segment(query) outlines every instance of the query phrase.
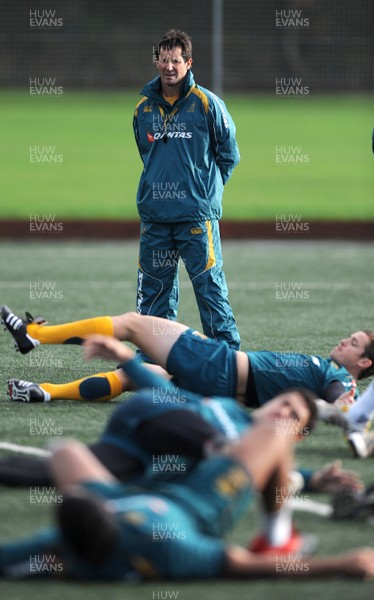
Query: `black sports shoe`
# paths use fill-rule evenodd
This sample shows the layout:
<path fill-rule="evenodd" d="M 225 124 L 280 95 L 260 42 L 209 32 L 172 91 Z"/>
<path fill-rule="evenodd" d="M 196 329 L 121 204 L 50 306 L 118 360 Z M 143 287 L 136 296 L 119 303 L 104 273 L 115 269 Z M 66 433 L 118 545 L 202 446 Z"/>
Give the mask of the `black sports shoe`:
<path fill-rule="evenodd" d="M 40 345 L 40 342 L 29 335 L 26 327 L 28 323 L 36 323 L 41 324 L 46 322 L 42 317 L 37 317 L 34 319 L 30 313 L 26 312 L 26 321 L 24 321 L 13 313 L 11 311 L 8 306 L 4 305 L 0 310 L 0 315 L 1 321 L 12 335 L 15 342 L 15 346 L 21 354 L 26 354 L 36 347 Z"/>
<path fill-rule="evenodd" d="M 332 518 L 338 520 L 363 519 L 374 515 L 374 486 L 370 486 L 363 492 L 357 492 L 350 490 L 345 490 L 338 493 L 333 497 L 332 505 L 333 509 Z"/>
<path fill-rule="evenodd" d="M 50 394 L 46 392 L 37 384 L 29 382 L 23 380 L 9 379 L 8 382 L 8 394 L 12 400 L 16 401 L 33 403 L 36 402 L 48 402 L 51 398 Z"/>

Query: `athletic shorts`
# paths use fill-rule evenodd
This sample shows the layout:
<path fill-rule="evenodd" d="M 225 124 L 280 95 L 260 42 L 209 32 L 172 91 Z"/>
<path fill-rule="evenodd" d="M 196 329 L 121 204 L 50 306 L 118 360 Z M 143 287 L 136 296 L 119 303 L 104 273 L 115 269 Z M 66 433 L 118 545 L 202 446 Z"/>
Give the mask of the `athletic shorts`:
<path fill-rule="evenodd" d="M 205 396 L 219 396 L 235 398 L 237 386 L 237 370 L 236 351 L 230 348 L 226 341 L 217 341 L 206 337 L 197 331 L 188 328 L 178 339 L 173 346 L 169 354 L 166 366 L 167 370 L 175 379 L 175 383 L 180 387 Z"/>

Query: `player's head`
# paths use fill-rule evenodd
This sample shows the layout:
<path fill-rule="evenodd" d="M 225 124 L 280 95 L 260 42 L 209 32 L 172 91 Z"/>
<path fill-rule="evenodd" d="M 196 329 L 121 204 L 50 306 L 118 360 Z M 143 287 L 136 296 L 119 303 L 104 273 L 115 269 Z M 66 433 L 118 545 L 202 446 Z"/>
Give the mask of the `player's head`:
<path fill-rule="evenodd" d="M 160 75 L 162 87 L 168 89 L 172 88 L 177 93 L 182 82 L 192 64 L 192 45 L 189 36 L 184 32 L 172 29 L 162 36 L 157 45 L 155 52 L 156 66 Z"/>
<path fill-rule="evenodd" d="M 374 374 L 374 331 L 370 330 L 362 330 L 366 335 L 368 339 L 368 342 L 365 349 L 364 354 L 364 358 L 368 359 L 372 363 L 369 365 L 360 372 L 358 379 L 364 379 L 370 377 Z"/>
<path fill-rule="evenodd" d="M 180 48 L 182 57 L 185 62 L 192 58 L 192 44 L 191 39 L 188 34 L 180 30 L 176 29 L 169 29 L 160 39 L 155 49 L 155 56 L 156 60 L 158 60 L 162 51 L 171 51 L 176 48 Z"/>
<path fill-rule="evenodd" d="M 99 567 L 110 561 L 120 538 L 120 527 L 113 514 L 105 508 L 105 504 L 96 497 L 83 490 L 78 489 L 63 495 L 63 502 L 57 506 L 56 516 L 59 528 L 66 543 L 79 558 L 95 566 Z"/>
<path fill-rule="evenodd" d="M 254 411 L 253 416 L 256 421 L 261 421 L 272 420 L 277 422 L 281 429 L 285 430 L 287 425 L 290 424 L 289 431 L 293 430 L 297 433 L 296 437 L 302 437 L 310 432 L 314 429 L 317 419 L 317 408 L 316 403 L 317 395 L 308 389 L 304 388 L 290 388 L 277 396 Z"/>
<path fill-rule="evenodd" d="M 354 333 L 349 337 L 341 340 L 339 344 L 330 352 L 330 357 L 340 365 L 345 367 L 350 372 L 358 379 L 364 379 L 374 374 L 374 331 L 367 330 L 363 330 Z"/>

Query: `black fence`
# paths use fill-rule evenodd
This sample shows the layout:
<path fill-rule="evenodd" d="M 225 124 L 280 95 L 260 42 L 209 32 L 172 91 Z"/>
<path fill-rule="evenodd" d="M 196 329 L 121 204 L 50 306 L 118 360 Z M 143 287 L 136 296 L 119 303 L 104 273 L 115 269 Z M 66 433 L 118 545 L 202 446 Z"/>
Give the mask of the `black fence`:
<path fill-rule="evenodd" d="M 191 0 L 187 2 L 106 0 L 1 0 L 0 43 L 0 78 L 2 87 L 29 87 L 30 80 L 49 78 L 63 88 L 139 88 L 156 74 L 153 62 L 153 48 L 162 33 L 171 27 L 181 28 L 189 33 L 193 39 L 194 74 L 198 82 L 207 87 L 212 87 L 212 17 L 214 0 Z M 223 86 L 226 92 L 233 90 L 274 92 L 278 81 L 290 78 L 299 79 L 313 91 L 374 91 L 374 0 L 360 0 L 223 0 Z"/>

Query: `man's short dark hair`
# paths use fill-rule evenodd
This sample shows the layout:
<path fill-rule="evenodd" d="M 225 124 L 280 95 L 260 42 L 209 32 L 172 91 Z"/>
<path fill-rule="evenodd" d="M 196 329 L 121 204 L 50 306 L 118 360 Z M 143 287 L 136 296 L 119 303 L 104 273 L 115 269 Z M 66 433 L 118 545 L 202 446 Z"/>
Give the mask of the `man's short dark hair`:
<path fill-rule="evenodd" d="M 374 331 L 370 330 L 363 330 L 365 334 L 369 337 L 369 342 L 367 345 L 363 354 L 363 357 L 369 358 L 373 362 L 370 366 L 365 369 L 361 371 L 357 378 L 359 380 L 367 378 L 374 375 Z"/>
<path fill-rule="evenodd" d="M 117 546 L 120 536 L 120 530 L 119 525 L 114 516 L 105 509 L 103 501 L 83 490 L 64 494 L 62 503 L 57 506 L 56 515 L 59 528 L 66 543 L 77 556 L 95 566 L 100 567 L 110 560 Z"/>
<path fill-rule="evenodd" d="M 159 58 L 159 53 L 161 49 L 171 50 L 177 47 L 180 47 L 182 56 L 185 62 L 191 58 L 192 58 L 192 44 L 190 36 L 185 32 L 178 29 L 169 29 L 160 39 L 155 49 L 155 57 L 157 61 Z"/>

